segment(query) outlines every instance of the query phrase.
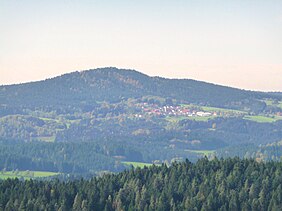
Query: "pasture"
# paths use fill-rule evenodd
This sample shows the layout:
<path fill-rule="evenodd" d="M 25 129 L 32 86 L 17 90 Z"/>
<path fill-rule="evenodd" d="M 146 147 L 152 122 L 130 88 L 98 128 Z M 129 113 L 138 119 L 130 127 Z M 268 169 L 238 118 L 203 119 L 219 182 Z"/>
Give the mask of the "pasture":
<path fill-rule="evenodd" d="M 0 179 L 17 178 L 31 179 L 38 178 L 54 176 L 58 175 L 59 173 L 54 172 L 36 171 L 0 171 Z"/>

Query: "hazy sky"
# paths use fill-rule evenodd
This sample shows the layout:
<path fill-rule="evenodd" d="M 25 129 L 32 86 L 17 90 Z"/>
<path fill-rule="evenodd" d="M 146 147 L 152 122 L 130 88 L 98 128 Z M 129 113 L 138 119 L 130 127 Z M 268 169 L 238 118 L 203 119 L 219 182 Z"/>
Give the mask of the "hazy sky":
<path fill-rule="evenodd" d="M 282 0 L 187 0 L 122 0 L 118 1 L 70 0 L 0 0 L 0 84 L 7 84 L 39 80 L 74 71 L 102 67 L 115 66 L 121 68 L 135 69 L 149 75 L 157 75 L 172 78 L 189 78 L 248 89 L 263 90 L 277 90 L 282 91 Z"/>

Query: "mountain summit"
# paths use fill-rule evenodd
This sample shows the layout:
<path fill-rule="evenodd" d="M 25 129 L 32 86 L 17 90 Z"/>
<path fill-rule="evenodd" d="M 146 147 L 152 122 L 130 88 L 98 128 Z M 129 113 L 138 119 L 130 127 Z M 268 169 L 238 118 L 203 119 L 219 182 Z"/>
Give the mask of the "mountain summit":
<path fill-rule="evenodd" d="M 166 98 L 171 98 L 197 104 L 224 107 L 234 105 L 239 101 L 245 100 L 249 103 L 258 98 L 265 97 L 267 93 L 254 92 L 237 89 L 188 79 L 167 79 L 159 77 L 150 77 L 142 73 L 132 70 L 120 69 L 112 67 L 108 67 L 71 73 L 42 81 L 14 85 L 0 86 L 0 100 L 3 105 L 14 106 L 19 105 L 22 107 L 63 106 L 79 106 L 82 104 L 91 104 L 100 101 L 116 102 L 122 99 L 133 98 L 151 95 Z"/>

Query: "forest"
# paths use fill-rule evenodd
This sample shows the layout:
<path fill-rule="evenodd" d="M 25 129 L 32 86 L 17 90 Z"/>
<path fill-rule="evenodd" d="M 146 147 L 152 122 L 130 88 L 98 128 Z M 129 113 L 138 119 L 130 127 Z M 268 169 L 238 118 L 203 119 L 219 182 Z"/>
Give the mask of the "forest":
<path fill-rule="evenodd" d="M 206 158 L 202 158 L 193 164 L 187 160 L 180 163 L 174 163 L 170 166 L 164 165 L 132 169 L 116 174 L 106 174 L 100 177 L 95 177 L 89 180 L 78 180 L 63 182 L 58 180 L 46 181 L 9 179 L 0 181 L 0 210 L 58 210 L 62 211 L 73 210 L 158 210 L 162 211 L 169 210 L 251 210 L 255 211 L 260 210 L 273 210 L 277 211 L 282 209 L 282 162 L 260 162 L 250 159 L 241 159 L 237 158 L 219 159 L 216 158 L 210 161 Z"/>
<path fill-rule="evenodd" d="M 88 178 L 95 175 L 99 175 L 104 172 L 119 172 L 130 167 L 126 163 L 136 162 L 142 164 L 142 162 L 159 164 L 163 163 L 170 164 L 176 161 L 182 161 L 188 158 L 191 162 L 195 162 L 200 158 L 207 156 L 210 160 L 215 157 L 222 158 L 234 157 L 247 158 L 251 158 L 260 162 L 275 161 L 281 161 L 282 153 L 282 141 L 258 146 L 254 144 L 236 145 L 236 146 L 221 148 L 217 150 L 185 150 L 165 148 L 151 144 L 137 144 L 133 146 L 127 145 L 117 139 L 116 142 L 99 141 L 85 142 L 63 142 L 59 143 L 31 142 L 26 142 L 11 140 L 0 140 L 0 169 L 2 172 L 9 171 L 39 171 L 56 172 L 63 178 L 71 173 L 71 177 L 81 177 Z"/>

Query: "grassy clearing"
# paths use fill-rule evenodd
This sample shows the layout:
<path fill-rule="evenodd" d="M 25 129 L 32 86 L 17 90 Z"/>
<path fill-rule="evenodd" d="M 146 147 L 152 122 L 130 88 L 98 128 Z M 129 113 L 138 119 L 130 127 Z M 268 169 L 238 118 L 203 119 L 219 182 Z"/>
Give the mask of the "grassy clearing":
<path fill-rule="evenodd" d="M 3 172 L 4 171 L 0 172 L 0 179 L 17 178 L 21 178 L 28 179 L 35 178 L 48 177 L 58 175 L 59 173 L 52 172 L 34 171 L 9 171 Z"/>
<path fill-rule="evenodd" d="M 211 155 L 215 153 L 215 150 L 185 150 L 185 151 L 193 153 L 200 154 L 206 156 L 207 156 Z"/>
<path fill-rule="evenodd" d="M 206 116 L 200 117 L 202 116 L 191 116 L 193 117 L 188 117 L 188 119 L 198 121 L 207 121 L 215 118 L 218 116 L 210 116 L 204 117 Z"/>
<path fill-rule="evenodd" d="M 199 106 L 191 104 L 181 104 L 182 107 L 188 108 L 197 107 L 202 110 L 206 112 L 221 112 L 230 113 L 243 114 L 247 113 L 247 112 L 239 110 L 229 109 L 215 107 L 203 106 Z"/>
<path fill-rule="evenodd" d="M 273 117 L 269 117 L 257 115 L 258 116 L 251 116 L 247 115 L 243 118 L 246 120 L 255 121 L 255 122 L 264 123 L 271 123 L 281 119 L 282 121 L 282 118 L 277 116 Z"/>
<path fill-rule="evenodd" d="M 52 122 L 61 123 L 58 119 L 54 119 L 45 117 L 37 117 L 40 119 L 46 122 Z"/>
<path fill-rule="evenodd" d="M 148 167 L 154 165 L 150 163 L 135 162 L 130 162 L 124 161 L 126 162 L 121 162 L 124 164 L 130 166 L 132 165 L 134 168 L 141 167 L 139 168 L 144 168 L 146 165 Z"/>
<path fill-rule="evenodd" d="M 266 100 L 262 100 L 269 106 L 273 106 L 277 107 L 282 108 L 282 101 L 280 101 L 277 103 L 276 103 L 272 100 L 268 99 Z"/>
<path fill-rule="evenodd" d="M 52 136 L 46 136 L 42 137 L 44 136 L 37 137 L 38 142 L 39 141 L 50 142 L 55 142 L 56 136 L 54 135 Z"/>
<path fill-rule="evenodd" d="M 201 106 L 201 108 L 203 111 L 210 112 L 219 112 L 232 113 L 241 114 L 245 114 L 246 112 L 238 110 L 231 109 L 227 109 L 214 107 Z"/>
<path fill-rule="evenodd" d="M 79 123 L 81 120 L 80 119 L 70 120 L 64 118 L 56 119 L 49 118 L 43 117 L 37 117 L 40 119 L 46 122 L 46 123 L 50 123 L 57 124 L 66 125 L 67 128 L 69 129 L 69 128 L 72 124 Z M 56 130 L 60 130 L 62 129 L 58 129 Z"/>

